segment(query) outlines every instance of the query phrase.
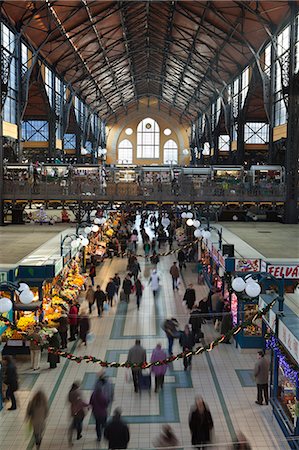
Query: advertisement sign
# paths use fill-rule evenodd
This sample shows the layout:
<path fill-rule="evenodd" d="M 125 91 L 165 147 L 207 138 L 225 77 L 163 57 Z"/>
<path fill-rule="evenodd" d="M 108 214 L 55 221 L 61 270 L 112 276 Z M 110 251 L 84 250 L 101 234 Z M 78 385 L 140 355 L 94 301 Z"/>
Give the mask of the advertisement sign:
<path fill-rule="evenodd" d="M 219 265 L 225 269 L 225 259 L 220 251 L 219 251 L 212 243 L 210 253 L 215 262 Z"/>
<path fill-rule="evenodd" d="M 260 270 L 260 259 L 247 259 L 244 258 L 240 259 L 235 259 L 235 271 L 238 272 L 259 272 Z"/>
<path fill-rule="evenodd" d="M 299 344 L 298 340 L 290 331 L 285 325 L 282 321 L 279 321 L 279 326 L 278 337 L 281 342 L 298 363 L 299 361 Z"/>
<path fill-rule="evenodd" d="M 299 279 L 299 265 L 268 265 L 267 272 L 274 276 L 275 277 L 281 279 L 281 278 L 290 279 Z"/>

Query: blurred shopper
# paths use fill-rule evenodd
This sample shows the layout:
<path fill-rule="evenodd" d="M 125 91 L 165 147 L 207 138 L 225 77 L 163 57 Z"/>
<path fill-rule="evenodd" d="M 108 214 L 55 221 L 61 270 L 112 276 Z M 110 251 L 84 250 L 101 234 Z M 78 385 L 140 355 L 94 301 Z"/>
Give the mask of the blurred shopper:
<path fill-rule="evenodd" d="M 166 319 L 163 324 L 161 328 L 165 331 L 168 341 L 168 352 L 170 356 L 173 354 L 173 347 L 174 339 L 179 337 L 180 334 L 178 330 L 178 321 L 174 318 L 170 318 L 172 319 Z"/>
<path fill-rule="evenodd" d="M 89 319 L 87 310 L 82 310 L 79 317 L 79 337 L 86 347 L 87 343 L 87 340 L 86 342 L 88 331 L 89 333 L 90 327 L 90 319 Z"/>
<path fill-rule="evenodd" d="M 113 277 L 113 281 L 116 287 L 116 296 L 118 296 L 120 286 L 121 282 L 121 280 L 118 274 L 119 273 L 115 273 L 115 276 Z"/>
<path fill-rule="evenodd" d="M 140 339 L 136 339 L 135 344 L 134 346 L 130 348 L 127 359 L 127 363 L 130 364 L 136 364 L 140 365 L 145 362 L 146 362 L 146 351 L 141 345 Z M 133 367 L 132 370 L 132 374 L 134 386 L 135 393 L 139 392 L 139 381 L 141 374 L 141 367 Z"/>
<path fill-rule="evenodd" d="M 180 272 L 179 274 L 179 269 L 176 262 L 173 262 L 173 264 L 170 269 L 170 273 L 172 277 L 172 282 L 173 290 L 177 289 L 178 291 L 178 283 Z"/>
<path fill-rule="evenodd" d="M 18 379 L 17 370 L 14 362 L 11 356 L 5 355 L 2 359 L 4 366 L 4 371 L 3 382 L 7 387 L 6 394 L 6 398 L 7 400 L 11 400 L 11 407 L 7 409 L 9 410 L 16 410 L 16 403 L 15 394 L 14 394 L 18 389 Z"/>
<path fill-rule="evenodd" d="M 127 304 L 128 302 L 129 304 L 130 296 L 130 295 L 132 291 L 132 283 L 130 275 L 128 274 L 123 281 L 122 288 L 124 292 Z"/>
<path fill-rule="evenodd" d="M 72 421 L 71 425 L 69 429 L 69 444 L 72 445 L 73 430 L 76 430 L 77 434 L 77 440 L 82 439 L 82 426 L 85 415 L 85 408 L 89 405 L 82 400 L 82 394 L 80 389 L 80 385 L 78 382 L 74 382 L 72 385 L 68 395 L 68 399 L 70 403 L 71 407 L 71 413 Z"/>
<path fill-rule="evenodd" d="M 91 280 L 92 286 L 94 286 L 94 280 L 96 276 L 96 268 L 95 264 L 91 264 L 89 272 L 89 276 Z"/>
<path fill-rule="evenodd" d="M 195 406 L 191 408 L 189 419 L 189 426 L 191 433 L 191 443 L 199 449 L 203 449 L 206 448 L 205 444 L 209 444 L 211 441 L 211 432 L 213 428 L 213 422 L 211 414 L 209 409 L 201 397 L 196 397 L 195 402 Z"/>
<path fill-rule="evenodd" d="M 164 424 L 161 431 L 160 435 L 156 437 L 153 442 L 154 447 L 158 449 L 161 448 L 165 448 L 165 450 L 171 450 L 179 445 L 179 442 L 173 430 L 170 425 L 166 424 Z"/>
<path fill-rule="evenodd" d="M 111 307 L 113 306 L 113 299 L 117 291 L 117 287 L 114 282 L 112 277 L 111 279 L 110 277 L 108 284 L 107 282 L 106 291 L 107 295 L 107 299 Z"/>
<path fill-rule="evenodd" d="M 40 325 L 36 325 L 33 332 L 30 336 L 30 350 L 31 362 L 31 366 L 34 371 L 39 369 L 40 367 L 41 352 L 42 344 L 41 336 L 40 335 L 41 327 Z"/>
<path fill-rule="evenodd" d="M 186 259 L 186 255 L 183 249 L 180 249 L 178 253 L 178 256 L 177 256 L 179 263 L 179 267 L 181 271 L 183 267 L 186 268 L 186 262 L 185 264 Z"/>
<path fill-rule="evenodd" d="M 90 404 L 92 408 L 92 412 L 95 418 L 96 426 L 97 440 L 101 442 L 102 433 L 106 424 L 107 418 L 107 410 L 109 403 L 108 399 L 103 391 L 102 385 L 97 382 L 90 399 Z"/>
<path fill-rule="evenodd" d="M 76 336 L 78 321 L 78 312 L 79 310 L 76 304 L 72 304 L 69 311 L 69 318 L 70 332 L 70 336 L 69 341 L 74 341 L 76 340 Z"/>
<path fill-rule="evenodd" d="M 181 347 L 182 345 L 183 352 L 188 352 L 192 351 L 195 342 L 192 334 L 190 330 L 189 325 L 185 325 L 184 331 L 180 336 L 179 340 Z M 189 366 L 191 370 L 192 359 L 192 355 L 188 356 L 185 355 L 183 359 L 184 368 L 185 372 Z"/>
<path fill-rule="evenodd" d="M 184 302 L 185 300 L 186 305 L 189 310 L 192 310 L 194 305 L 196 301 L 196 295 L 195 290 L 193 287 L 193 283 L 189 284 L 185 292 L 183 299 Z"/>
<path fill-rule="evenodd" d="M 92 311 L 92 307 L 95 301 L 94 295 L 95 293 L 92 285 L 90 285 L 87 290 L 86 293 L 85 297 L 87 302 L 88 302 L 89 308 L 89 312 L 91 315 Z"/>
<path fill-rule="evenodd" d="M 222 318 L 221 327 L 221 335 L 225 335 L 231 331 L 233 327 L 233 320 L 231 310 L 229 305 L 225 305 L 224 308 L 224 313 Z M 231 338 L 225 338 L 223 341 L 223 343 L 227 344 L 231 344 L 230 339 Z"/>
<path fill-rule="evenodd" d="M 164 381 L 164 377 L 167 370 L 168 366 L 167 364 L 163 364 L 161 365 L 155 365 L 151 366 L 151 373 L 153 373 L 155 377 L 155 390 L 156 394 L 160 389 L 163 389 Z M 153 351 L 151 357 L 151 362 L 161 361 L 166 359 L 167 357 L 166 353 L 162 348 L 160 343 L 158 343 L 156 347 Z"/>
<path fill-rule="evenodd" d="M 140 300 L 142 296 L 143 290 L 143 286 L 139 278 L 137 278 L 135 282 L 135 287 L 136 301 L 138 311 L 140 307 Z"/>
<path fill-rule="evenodd" d="M 128 445 L 130 438 L 130 434 L 128 426 L 126 422 L 122 419 L 121 414 L 122 412 L 120 408 L 116 408 L 111 419 L 107 424 L 105 428 L 104 435 L 105 439 L 108 440 L 108 449 L 126 449 Z"/>
<path fill-rule="evenodd" d="M 201 311 L 197 305 L 195 304 L 191 312 L 189 320 L 189 325 L 190 323 L 193 337 L 195 343 L 198 343 L 203 336 L 201 329 L 202 322 Z"/>
<path fill-rule="evenodd" d="M 236 442 L 232 445 L 231 450 L 251 450 L 252 448 L 243 433 L 239 432 L 237 435 L 237 437 Z"/>
<path fill-rule="evenodd" d="M 152 293 L 153 291 L 153 295 L 155 298 L 159 289 L 159 283 L 160 279 L 159 277 L 156 269 L 154 269 L 151 274 L 149 281 L 149 283 L 151 287 Z"/>
<path fill-rule="evenodd" d="M 45 428 L 47 416 L 49 411 L 48 406 L 48 399 L 43 391 L 39 390 L 35 394 L 29 403 L 26 411 L 26 415 L 27 419 L 30 423 L 33 429 L 33 433 L 35 441 L 36 447 L 38 450 L 41 444 Z"/>
<path fill-rule="evenodd" d="M 255 365 L 254 370 L 254 376 L 256 381 L 257 387 L 257 399 L 255 403 L 261 405 L 263 404 L 263 397 L 264 395 L 265 404 L 268 405 L 269 398 L 268 389 L 268 382 L 270 363 L 266 356 L 265 358 L 265 353 L 262 349 L 262 351 L 258 351 L 257 356 L 258 360 Z"/>
<path fill-rule="evenodd" d="M 61 349 L 66 349 L 67 347 L 67 339 L 68 321 L 68 317 L 66 313 L 64 312 L 63 311 L 60 317 L 57 321 L 59 325 L 58 330 L 61 340 Z"/>
<path fill-rule="evenodd" d="M 98 316 L 100 317 L 103 311 L 103 307 L 104 303 L 106 300 L 106 295 L 104 291 L 102 290 L 101 289 L 100 285 L 97 285 L 96 290 L 94 294 L 95 301 L 97 306 Z"/>

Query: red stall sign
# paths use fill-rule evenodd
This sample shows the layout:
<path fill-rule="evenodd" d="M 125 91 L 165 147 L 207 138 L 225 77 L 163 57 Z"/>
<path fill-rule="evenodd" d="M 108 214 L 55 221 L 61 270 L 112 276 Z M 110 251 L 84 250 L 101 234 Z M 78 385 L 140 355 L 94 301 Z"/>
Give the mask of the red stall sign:
<path fill-rule="evenodd" d="M 267 270 L 267 272 L 277 278 L 294 279 L 299 279 L 299 265 L 268 265 Z"/>

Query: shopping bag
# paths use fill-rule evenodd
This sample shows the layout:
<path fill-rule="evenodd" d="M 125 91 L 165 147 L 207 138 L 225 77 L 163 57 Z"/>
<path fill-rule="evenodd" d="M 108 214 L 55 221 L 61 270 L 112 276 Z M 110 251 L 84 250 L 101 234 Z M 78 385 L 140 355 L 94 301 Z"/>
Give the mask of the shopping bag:
<path fill-rule="evenodd" d="M 131 369 L 127 369 L 125 373 L 125 382 L 127 383 L 131 383 L 132 381 L 132 376 Z"/>
<path fill-rule="evenodd" d="M 109 305 L 106 301 L 103 306 L 103 310 L 105 311 L 109 311 Z"/>

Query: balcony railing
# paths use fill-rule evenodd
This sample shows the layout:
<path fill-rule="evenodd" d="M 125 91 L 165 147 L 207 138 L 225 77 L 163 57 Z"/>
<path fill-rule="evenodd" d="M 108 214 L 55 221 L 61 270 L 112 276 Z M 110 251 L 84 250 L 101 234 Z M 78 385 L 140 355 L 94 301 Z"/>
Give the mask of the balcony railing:
<path fill-rule="evenodd" d="M 214 201 L 219 201 L 223 202 L 230 201 L 285 201 L 285 191 L 284 186 L 280 185 L 261 186 L 231 185 L 226 184 L 225 189 L 221 184 L 214 182 L 199 186 L 191 181 L 183 180 L 175 185 L 169 183 L 152 185 L 148 185 L 141 183 L 132 182 L 108 183 L 104 185 L 96 181 L 84 181 L 73 179 L 75 180 L 60 180 L 54 182 L 44 181 L 32 184 L 25 181 L 4 180 L 3 198 L 9 200 L 91 200 L 128 201 L 132 200 L 139 201 L 145 200 L 162 201 L 201 201 L 205 202 Z"/>

